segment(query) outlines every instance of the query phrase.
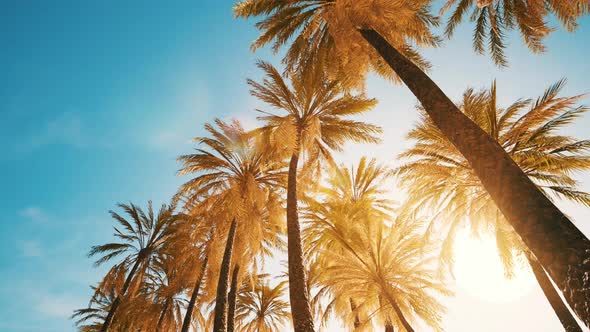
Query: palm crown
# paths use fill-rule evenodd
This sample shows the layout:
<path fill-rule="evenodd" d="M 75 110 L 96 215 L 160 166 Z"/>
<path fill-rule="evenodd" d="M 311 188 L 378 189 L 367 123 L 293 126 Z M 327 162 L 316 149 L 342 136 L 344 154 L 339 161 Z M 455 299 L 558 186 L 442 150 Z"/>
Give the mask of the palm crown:
<path fill-rule="evenodd" d="M 290 86 L 273 66 L 265 62 L 259 62 L 258 66 L 265 72 L 266 76 L 260 84 L 250 79 L 248 82 L 252 88 L 250 92 L 271 107 L 281 111 L 281 113 L 274 113 L 262 111 L 263 115 L 258 118 L 264 121 L 265 125 L 257 130 L 263 139 L 280 155 L 289 155 L 293 153 L 306 153 L 308 157 L 308 163 L 324 158 L 330 159 L 331 151 L 341 149 L 348 140 L 359 142 L 378 142 L 377 134 L 381 132 L 380 127 L 358 121 L 345 118 L 366 112 L 376 105 L 376 100 L 367 98 L 361 95 L 342 94 L 339 81 L 330 80 L 325 77 L 321 68 L 315 66 L 291 75 Z"/>
<path fill-rule="evenodd" d="M 227 222 L 216 225 L 220 229 L 234 217 L 239 223 L 247 223 L 248 231 L 243 233 L 243 240 L 253 246 L 243 247 L 257 253 L 260 249 L 268 253 L 270 244 L 264 241 L 270 239 L 269 232 L 274 232 L 274 244 L 280 244 L 275 232 L 280 231 L 282 213 L 280 197 L 277 193 L 284 185 L 285 176 L 284 163 L 268 157 L 260 146 L 256 144 L 254 136 L 246 131 L 237 120 L 229 124 L 216 119 L 217 129 L 210 124 L 205 127 L 212 137 L 199 137 L 195 139 L 204 148 L 198 148 L 196 153 L 179 157 L 183 167 L 178 174 L 197 174 L 180 188 L 180 192 L 191 203 L 198 202 L 192 213 L 201 213 L 206 215 L 205 221 L 220 220 Z M 232 209 L 223 208 L 231 205 Z M 206 229 L 201 235 L 206 234 Z"/>
<path fill-rule="evenodd" d="M 496 100 L 496 83 L 487 91 L 477 92 L 469 88 L 464 94 L 460 109 L 498 142 L 522 169 L 548 197 L 561 197 L 590 206 L 590 195 L 576 190 L 577 183 L 573 176 L 575 172 L 590 169 L 590 159 L 586 152 L 590 149 L 590 142 L 563 135 L 559 130 L 587 111 L 587 107 L 575 105 L 582 96 L 564 97 L 558 95 L 565 81 L 560 81 L 547 89 L 542 96 L 535 100 L 520 100 L 505 108 L 498 107 Z M 407 162 L 397 170 L 414 207 L 442 209 L 449 217 L 449 233 L 442 252 L 445 261 L 452 262 L 452 238 L 468 216 L 474 231 L 490 231 L 496 235 L 499 251 L 508 269 L 512 266 L 513 249 L 521 248 L 521 243 L 478 180 L 467 162 L 451 143 L 447 141 L 427 117 L 423 117 L 421 122 L 407 136 L 417 143 L 399 157 Z"/>
<path fill-rule="evenodd" d="M 236 311 L 236 318 L 239 331 L 252 332 L 267 332 L 284 330 L 290 320 L 289 303 L 283 299 L 285 295 L 287 283 L 283 281 L 274 286 L 270 285 L 269 281 L 262 277 L 256 277 L 253 286 L 245 285 L 242 289 L 239 295 Z"/>
<path fill-rule="evenodd" d="M 445 32 L 448 37 L 452 36 L 456 27 L 461 21 L 470 8 L 473 8 L 469 19 L 475 23 L 473 43 L 475 50 L 480 53 L 484 52 L 487 44 L 492 57 L 496 64 L 504 66 L 508 63 L 504 54 L 506 33 L 511 29 L 515 28 L 519 30 L 526 45 L 534 52 L 541 52 L 545 50 L 543 40 L 554 30 L 546 21 L 547 16 L 553 14 L 569 32 L 577 28 L 577 18 L 589 11 L 590 3 L 586 0 L 544 0 L 532 1 L 510 0 L 448 0 L 441 10 L 441 14 L 453 7 Z"/>
<path fill-rule="evenodd" d="M 243 0 L 234 6 L 234 11 L 238 17 L 253 17 L 267 15 L 255 25 L 262 33 L 252 45 L 253 49 L 272 43 L 275 51 L 291 41 L 284 60 L 289 71 L 302 64 L 317 62 L 330 65 L 326 68 L 333 77 L 347 78 L 342 82 L 348 86 L 361 86 L 368 71 L 372 69 L 384 77 L 395 78 L 395 73 L 388 67 L 377 53 L 363 38 L 357 30 L 366 27 L 375 29 L 407 57 L 424 69 L 429 65 L 411 45 L 436 46 L 440 40 L 432 34 L 430 29 L 438 24 L 437 18 L 430 14 L 429 7 L 431 0 L 373 0 L 367 1 L 345 0 L 297 0 L 293 1 L 271 0 Z"/>
<path fill-rule="evenodd" d="M 403 327 L 407 321 L 419 317 L 436 330 L 440 330 L 441 316 L 445 309 L 432 294 L 437 292 L 450 294 L 432 268 L 431 257 L 432 244 L 425 241 L 420 234 L 421 223 L 412 223 L 399 218 L 393 222 L 389 216 L 392 211 L 392 202 L 384 197 L 384 182 L 391 174 L 388 168 L 372 160 L 368 162 L 363 157 L 355 172 L 345 167 L 333 167 L 328 178 L 329 187 L 322 189 L 323 199 L 319 201 L 311 201 L 305 214 L 306 226 L 304 234 L 309 253 L 322 267 L 319 273 L 319 284 L 323 286 L 322 294 L 329 294 L 331 298 L 325 312 L 334 311 L 348 323 L 358 329 L 372 327 L 371 318 L 376 315 L 379 323 Z"/>
<path fill-rule="evenodd" d="M 127 254 L 116 266 L 124 270 L 128 270 L 132 264 L 139 262 L 138 268 L 144 271 L 151 267 L 151 257 L 165 254 L 166 249 L 172 236 L 175 235 L 174 228 L 178 220 L 177 215 L 174 213 L 175 205 L 162 205 L 157 215 L 154 212 L 151 201 L 149 202 L 147 213 L 133 203 L 127 204 L 119 204 L 119 206 L 131 219 L 127 219 L 114 211 L 110 211 L 111 215 L 120 226 L 114 228 L 115 236 L 122 241 L 101 245 L 93 246 L 88 256 L 101 256 L 94 264 L 98 266 L 119 256 Z"/>

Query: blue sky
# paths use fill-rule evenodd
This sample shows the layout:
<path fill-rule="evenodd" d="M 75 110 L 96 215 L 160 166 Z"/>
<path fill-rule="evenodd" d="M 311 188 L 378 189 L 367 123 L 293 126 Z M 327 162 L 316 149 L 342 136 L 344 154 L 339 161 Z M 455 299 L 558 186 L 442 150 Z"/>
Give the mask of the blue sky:
<path fill-rule="evenodd" d="M 253 64 L 258 57 L 278 62 L 267 49 L 252 55 L 248 47 L 257 34 L 250 22 L 233 20 L 231 9 L 233 1 L 194 0 L 190 1 L 65 1 L 53 2 L 33 1 L 3 2 L 0 18 L 0 141 L 3 149 L 0 157 L 0 293 L 0 331 L 74 331 L 73 324 L 68 318 L 72 310 L 86 305 L 90 292 L 88 286 L 100 279 L 103 269 L 95 269 L 85 256 L 90 246 L 110 240 L 112 224 L 107 213 L 118 202 L 132 201 L 144 205 L 150 198 L 157 204 L 167 201 L 181 181 L 175 176 L 177 155 L 191 151 L 190 138 L 201 134 L 203 124 L 217 117 L 234 117 L 254 125 L 252 109 L 259 103 L 248 95 L 245 78 L 261 76 Z M 465 24 L 444 48 L 424 51 L 434 65 L 431 75 L 451 97 L 456 98 L 467 86 L 484 87 L 497 77 L 501 103 L 506 104 L 520 97 L 536 97 L 550 84 L 563 77 L 570 79 L 565 94 L 590 92 L 588 52 L 590 48 L 590 19 L 584 18 L 576 35 L 558 31 L 548 39 L 549 53 L 531 56 L 515 35 L 510 40 L 510 69 L 498 69 L 485 57 L 475 55 L 471 50 L 469 29 Z M 497 316 L 505 317 L 503 324 L 532 327 L 539 331 L 553 331 L 560 326 L 539 292 L 532 290 L 519 302 L 504 304 L 485 302 L 458 288 L 456 299 L 449 300 L 450 313 L 445 321 L 448 331 L 465 330 L 478 320 L 482 331 L 497 331 Z M 417 118 L 413 109 L 416 99 L 405 89 L 371 76 L 367 92 L 382 102 L 367 119 L 385 126 L 384 144 L 378 147 L 351 146 L 341 157 L 346 162 L 355 160 L 363 153 L 394 164 L 394 157 L 405 145 L 402 138 Z M 582 224 L 589 209 L 562 204 L 562 208 L 577 221 L 586 234 L 590 234 L 590 226 Z M 590 117 L 585 117 L 571 131 L 579 137 L 590 138 Z M 585 190 L 590 190 L 590 175 L 580 175 Z M 525 305 L 535 317 L 515 314 Z"/>

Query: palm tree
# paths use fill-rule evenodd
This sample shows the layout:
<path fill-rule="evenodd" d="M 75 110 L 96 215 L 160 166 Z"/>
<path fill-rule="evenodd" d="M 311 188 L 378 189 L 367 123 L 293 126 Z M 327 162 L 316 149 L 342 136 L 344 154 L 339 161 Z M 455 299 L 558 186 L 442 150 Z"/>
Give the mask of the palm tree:
<path fill-rule="evenodd" d="M 410 45 L 437 46 L 438 40 L 428 30 L 439 23 L 429 10 L 430 0 L 413 0 L 393 1 L 383 0 L 365 1 L 343 0 L 243 0 L 233 8 L 238 17 L 264 17 L 256 25 L 262 32 L 253 45 L 253 49 L 274 42 L 273 48 L 276 52 L 287 43 L 291 43 L 284 60 L 288 69 L 316 62 L 327 67 L 332 75 L 346 76 L 346 86 L 360 86 L 370 68 L 382 76 L 397 78 L 404 82 L 421 103 L 428 115 L 444 136 L 452 142 L 466 159 L 485 188 L 512 226 L 556 282 L 580 318 L 590 326 L 590 288 L 582 286 L 581 281 L 590 277 L 590 267 L 583 262 L 590 260 L 590 240 L 539 190 L 495 140 L 461 112 L 445 94 L 423 71 L 428 66 Z M 515 13 L 528 13 L 529 8 L 514 8 Z M 539 1 L 539 6 L 543 6 L 548 2 L 556 4 L 568 1 Z M 529 28 L 524 38 L 534 38 Z M 575 17 L 587 11 L 581 9 Z M 461 0 L 470 3 L 474 0 Z"/>
<path fill-rule="evenodd" d="M 262 151 L 255 143 L 253 136 L 244 130 L 237 120 L 229 124 L 216 119 L 217 129 L 208 123 L 205 127 L 212 137 L 199 137 L 195 140 L 206 147 L 197 149 L 196 153 L 178 157 L 183 166 L 179 173 L 180 175 L 198 173 L 196 177 L 188 181 L 181 187 L 180 192 L 194 202 L 206 198 L 211 203 L 206 206 L 214 207 L 208 215 L 215 221 L 216 233 L 228 228 L 226 222 L 231 221 L 229 228 L 219 275 L 215 305 L 214 331 L 225 331 L 227 327 L 227 309 L 229 276 L 232 263 L 232 257 L 237 231 L 242 235 L 237 239 L 249 239 L 242 247 L 258 253 L 263 242 L 254 236 L 264 233 L 259 231 L 262 217 L 270 200 L 277 196 L 272 193 L 283 186 L 284 178 L 283 163 L 266 157 Z"/>
<path fill-rule="evenodd" d="M 91 286 L 94 294 L 87 308 L 77 309 L 71 317 L 71 319 L 75 319 L 75 323 L 78 327 L 80 332 L 99 332 L 103 325 L 113 303 L 117 296 L 115 288 L 111 288 L 108 293 L 103 292 L 97 287 Z"/>
<path fill-rule="evenodd" d="M 267 74 L 261 84 L 249 79 L 251 94 L 281 112 L 276 114 L 264 112 L 262 117 L 258 117 L 266 123 L 258 131 L 264 141 L 279 154 L 290 157 L 287 188 L 287 227 L 289 291 L 291 309 L 295 331 L 313 331 L 313 320 L 305 287 L 306 283 L 297 204 L 298 197 L 297 190 L 299 160 L 304 159 L 303 173 L 309 173 L 314 169 L 313 165 L 323 158 L 330 158 L 331 150 L 339 150 L 347 140 L 362 142 L 377 142 L 376 134 L 380 133 L 380 128 L 361 122 L 351 120 L 344 117 L 365 113 L 376 104 L 376 100 L 342 93 L 340 87 L 341 83 L 325 77 L 322 68 L 315 66 L 306 67 L 304 71 L 291 73 L 290 86 L 273 66 L 265 62 L 259 62 L 257 66 Z"/>
<path fill-rule="evenodd" d="M 483 187 L 465 159 L 426 116 L 407 136 L 417 143 L 400 157 L 408 162 L 398 169 L 401 181 L 408 190 L 408 194 L 413 206 L 440 209 L 449 216 L 448 234 L 442 252 L 444 261 L 451 262 L 453 237 L 467 216 L 474 231 L 488 231 L 495 235 L 500 255 L 510 273 L 515 254 L 522 254 L 529 262 L 535 275 L 566 331 L 581 331 L 576 321 L 558 295 L 547 275 L 535 256 L 519 238 Z M 590 141 L 580 141 L 572 137 L 562 135 L 559 131 L 587 111 L 586 107 L 575 105 L 582 96 L 558 97 L 565 81 L 560 81 L 547 89 L 541 97 L 535 100 L 519 100 L 504 109 L 498 107 L 495 81 L 489 91 L 477 92 L 471 89 L 465 91 L 460 109 L 500 144 L 524 171 L 548 197 L 560 197 L 589 206 L 590 194 L 576 190 L 577 183 L 572 176 L 574 172 L 590 169 L 590 157 L 587 152 L 590 147 Z"/>
<path fill-rule="evenodd" d="M 214 239 L 213 234 L 215 228 L 211 227 L 206 237 L 200 238 L 194 242 L 197 249 L 196 262 L 188 265 L 192 271 L 191 275 L 195 276 L 193 286 L 190 292 L 190 298 L 186 308 L 186 310 L 181 329 L 181 332 L 188 332 L 193 318 L 193 314 L 201 286 L 205 278 L 207 269 L 209 266 L 209 251 Z M 194 231 L 193 234 L 201 235 L 204 232 Z M 191 249 L 196 249 L 191 246 Z"/>
<path fill-rule="evenodd" d="M 109 212 L 122 229 L 115 227 L 115 236 L 122 241 L 101 245 L 93 246 L 88 257 L 101 256 L 94 265 L 99 266 L 121 255 L 127 255 L 114 267 L 120 271 L 128 271 L 124 284 L 112 304 L 101 328 L 101 332 L 107 331 L 115 313 L 122 301 L 128 294 L 128 290 L 137 274 L 141 275 L 150 267 L 153 262 L 152 258 L 163 254 L 166 249 L 167 242 L 174 234 L 174 228 L 177 218 L 174 212 L 175 204 L 162 205 L 157 215 L 154 215 L 151 200 L 148 204 L 147 214 L 140 208 L 132 203 L 117 205 L 131 218 L 129 220 L 114 211 Z"/>
<path fill-rule="evenodd" d="M 485 52 L 486 42 L 489 46 L 489 51 L 495 63 L 502 66 L 507 66 L 507 60 L 504 53 L 506 32 L 512 29 L 519 29 L 524 42 L 531 51 L 536 53 L 543 52 L 545 48 L 543 41 L 554 29 L 547 24 L 546 17 L 552 14 L 557 18 L 567 31 L 574 31 L 578 27 L 577 18 L 587 13 L 590 8 L 590 3 L 586 0 L 570 0 L 566 1 L 552 0 L 529 1 L 511 0 L 476 0 L 448 0 L 441 10 L 441 14 L 452 8 L 452 13 L 448 20 L 444 35 L 450 38 L 466 13 L 473 7 L 470 17 L 472 22 L 475 22 L 473 44 L 475 51 L 481 54 Z"/>
<path fill-rule="evenodd" d="M 283 299 L 287 282 L 283 281 L 273 287 L 265 278 L 257 277 L 253 287 L 246 284 L 242 289 L 238 297 L 236 311 L 236 320 L 239 331 L 250 332 L 268 332 L 284 330 L 288 323 L 290 315 L 289 308 L 289 303 Z"/>
<path fill-rule="evenodd" d="M 145 298 L 150 300 L 144 311 L 153 313 L 152 318 L 158 317 L 156 322 L 155 319 L 151 325 L 155 327 L 155 332 L 168 331 L 178 331 L 181 327 L 182 317 L 181 313 L 186 301 L 183 295 L 184 291 L 188 284 L 188 274 L 189 270 L 183 269 L 182 260 L 172 256 L 167 256 L 162 259 L 157 259 L 152 270 L 147 275 L 141 291 L 145 294 Z"/>
<path fill-rule="evenodd" d="M 441 314 L 445 308 L 432 296 L 432 292 L 449 293 L 430 267 L 432 245 L 419 236 L 420 223 L 412 224 L 399 218 L 391 225 L 389 214 L 393 211 L 393 202 L 385 198 L 385 187 L 392 174 L 389 168 L 362 157 L 356 170 L 342 166 L 331 166 L 327 180 L 328 186 L 320 190 L 321 196 L 320 201 L 310 200 L 305 216 L 306 226 L 303 234 L 308 254 L 322 266 L 319 279 L 331 297 L 326 311 L 336 311 L 355 330 L 360 331 L 371 327 L 371 317 L 377 316 L 386 329 L 401 326 L 408 331 L 413 331 L 409 317 L 418 316 L 436 330 L 440 329 Z"/>

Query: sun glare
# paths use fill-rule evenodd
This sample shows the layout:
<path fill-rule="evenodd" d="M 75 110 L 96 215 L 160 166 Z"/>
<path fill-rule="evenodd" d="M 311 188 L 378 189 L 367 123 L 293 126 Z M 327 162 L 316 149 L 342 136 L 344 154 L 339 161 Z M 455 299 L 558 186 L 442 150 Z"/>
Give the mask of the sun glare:
<path fill-rule="evenodd" d="M 471 295 L 482 300 L 492 302 L 512 302 L 526 295 L 531 291 L 534 284 L 534 276 L 529 268 L 518 262 L 515 267 L 514 276 L 509 280 L 505 275 L 504 270 L 493 239 L 489 237 L 474 238 L 468 231 L 463 231 L 456 237 L 455 252 L 455 263 L 454 272 L 458 286 L 466 291 Z"/>

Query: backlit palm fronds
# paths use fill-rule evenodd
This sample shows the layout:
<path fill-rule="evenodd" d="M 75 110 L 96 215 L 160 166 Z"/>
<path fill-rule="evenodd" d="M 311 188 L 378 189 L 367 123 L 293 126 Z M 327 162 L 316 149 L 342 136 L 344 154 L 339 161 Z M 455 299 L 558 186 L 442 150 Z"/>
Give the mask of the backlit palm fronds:
<path fill-rule="evenodd" d="M 435 46 L 439 44 L 439 39 L 431 33 L 430 29 L 438 24 L 438 18 L 430 13 L 430 0 L 371 0 L 367 1 L 345 0 L 300 0 L 292 1 L 270 0 L 244 0 L 237 3 L 234 9 L 236 16 L 245 18 L 254 17 L 261 18 L 255 25 L 262 33 L 252 45 L 253 50 L 270 43 L 275 52 L 289 44 L 284 61 L 288 70 L 292 71 L 301 64 L 318 63 L 328 68 L 331 77 L 345 78 L 342 82 L 348 86 L 362 86 L 369 68 L 387 78 L 396 79 L 396 75 L 385 64 L 375 51 L 358 32 L 358 28 L 370 28 L 376 30 L 406 56 L 424 69 L 430 65 L 416 52 L 413 46 Z"/>
<path fill-rule="evenodd" d="M 384 197 L 386 181 L 391 174 L 388 168 L 363 158 L 354 172 L 343 166 L 330 169 L 326 187 L 321 190 L 317 201 L 311 201 L 304 215 L 305 224 L 304 237 L 307 252 L 319 266 L 314 274 L 317 278 L 314 287 L 327 304 L 321 309 L 322 321 L 334 312 L 349 326 L 357 330 L 371 330 L 374 323 L 382 324 L 389 323 L 402 328 L 402 320 L 396 310 L 401 310 L 404 319 L 412 321 L 416 316 L 439 331 L 444 309 L 431 293 L 450 294 L 433 269 L 431 250 L 432 246 L 419 233 L 422 224 L 403 221 L 401 217 L 393 223 L 389 216 L 392 212 L 392 202 Z"/>
<path fill-rule="evenodd" d="M 578 27 L 577 20 L 580 16 L 587 14 L 590 7 L 590 3 L 586 0 L 543 0 L 533 1 L 511 0 L 447 0 L 440 13 L 451 10 L 452 12 L 447 22 L 445 33 L 447 37 L 451 37 L 459 23 L 469 14 L 470 20 L 475 23 L 473 42 L 474 48 L 478 53 L 484 53 L 488 49 L 495 63 L 501 66 L 508 65 L 504 52 L 506 45 L 505 39 L 508 32 L 513 29 L 518 29 L 527 47 L 534 52 L 542 52 L 546 49 L 542 41 L 555 29 L 548 25 L 547 19 L 552 15 L 557 18 L 567 31 L 573 31 Z"/>
<path fill-rule="evenodd" d="M 142 310 L 147 312 L 151 312 L 151 325 L 160 332 L 165 331 L 179 331 L 181 327 L 183 317 L 182 312 L 187 301 L 184 297 L 184 290 L 189 287 L 190 273 L 192 271 L 181 264 L 182 260 L 178 260 L 171 256 L 167 256 L 162 259 L 157 259 L 149 274 L 146 275 L 141 291 L 148 301 Z"/>
<path fill-rule="evenodd" d="M 283 281 L 274 286 L 270 285 L 269 281 L 264 278 L 257 278 L 253 287 L 245 285 L 240 292 L 237 303 L 236 314 L 237 330 L 247 332 L 268 332 L 285 330 L 290 319 L 289 303 L 285 299 L 286 294 L 287 282 Z"/>
<path fill-rule="evenodd" d="M 104 291 L 99 287 L 91 287 L 94 292 L 87 308 L 76 309 L 71 317 L 75 322 L 79 332 L 100 332 L 103 325 L 114 301 L 118 296 L 117 291 L 113 288 Z M 116 332 L 122 332 L 131 330 L 140 331 L 149 331 L 149 325 L 147 322 L 152 318 L 149 311 L 139 310 L 138 304 L 143 306 L 144 300 L 139 296 L 133 295 L 117 309 L 118 315 L 114 317 L 109 330 Z"/>
<path fill-rule="evenodd" d="M 565 97 L 558 96 L 565 82 L 561 81 L 549 87 L 537 100 L 518 100 L 506 108 L 497 106 L 496 83 L 487 91 L 466 90 L 461 103 L 461 110 L 501 145 L 521 168 L 549 197 L 566 199 L 590 206 L 590 195 L 577 189 L 578 184 L 574 177 L 575 173 L 590 169 L 589 142 L 565 135 L 563 129 L 587 111 L 586 107 L 576 105 L 581 96 Z M 511 255 L 519 251 L 520 242 L 483 187 L 467 162 L 451 143 L 447 140 L 425 115 L 419 124 L 408 134 L 408 138 L 416 143 L 399 157 L 407 163 L 397 169 L 401 182 L 407 190 L 412 206 L 433 211 L 442 211 L 446 217 L 435 220 L 448 220 L 448 238 L 443 247 L 443 256 L 447 262 L 451 261 L 452 239 L 457 230 L 461 227 L 466 218 L 474 232 L 489 232 L 497 237 L 500 254 L 509 269 L 512 264 Z"/>
<path fill-rule="evenodd" d="M 217 128 L 211 125 L 205 125 L 211 137 L 200 137 L 195 139 L 202 147 L 198 148 L 194 154 L 184 155 L 179 158 L 183 166 L 179 175 L 194 174 L 196 176 L 184 184 L 178 192 L 185 197 L 185 201 L 194 204 L 192 214 L 202 213 L 206 216 L 205 229 L 217 226 L 216 234 L 226 234 L 226 226 L 234 217 L 245 230 L 239 239 L 254 237 L 246 242 L 250 245 L 243 248 L 257 253 L 261 250 L 268 253 L 269 248 L 275 245 L 280 246 L 280 240 L 275 236 L 281 233 L 280 221 L 283 214 L 279 193 L 285 185 L 285 164 L 268 156 L 252 134 L 244 130 L 239 122 L 226 123 L 216 119 Z M 197 234 L 207 234 L 207 229 Z"/>
<path fill-rule="evenodd" d="M 330 80 L 325 77 L 322 69 L 318 67 L 309 67 L 305 70 L 291 75 L 288 82 L 271 64 L 259 61 L 258 66 L 266 75 L 262 82 L 248 81 L 253 95 L 263 101 L 277 111 L 259 111 L 263 114 L 258 118 L 266 124 L 256 131 L 268 147 L 274 149 L 275 154 L 286 157 L 296 152 L 307 156 L 303 171 L 309 170 L 314 163 L 322 158 L 331 160 L 331 150 L 339 151 L 347 141 L 375 143 L 379 141 L 377 134 L 381 133 L 381 129 L 377 126 L 350 119 L 350 117 L 363 114 L 368 111 L 376 105 L 376 100 L 367 98 L 362 95 L 343 94 L 339 81 Z"/>
<path fill-rule="evenodd" d="M 115 242 L 102 245 L 93 246 L 89 254 L 90 257 L 97 256 L 101 256 L 95 263 L 97 266 L 105 263 L 122 255 L 126 255 L 120 262 L 128 269 L 135 262 L 149 258 L 150 256 L 160 254 L 161 250 L 165 249 L 167 242 L 174 233 L 174 228 L 177 218 L 174 212 L 175 206 L 163 204 L 156 216 L 151 203 L 149 201 L 147 213 L 137 206 L 132 203 L 118 205 L 130 219 L 110 210 L 111 217 L 120 225 L 114 227 L 115 233 L 115 237 L 121 242 Z"/>
<path fill-rule="evenodd" d="M 419 223 L 398 222 L 391 227 L 381 223 L 372 225 L 367 224 L 349 237 L 338 240 L 341 245 L 340 251 L 334 249 L 323 252 L 324 268 L 322 283 L 328 287 L 333 297 L 339 299 L 342 304 L 336 305 L 335 309 L 340 316 L 348 317 L 348 324 L 354 326 L 355 319 L 363 326 L 371 327 L 374 323 L 384 326 L 387 321 L 399 329 L 403 329 L 402 320 L 407 320 L 411 324 L 417 320 L 422 321 L 437 331 L 441 331 L 442 316 L 446 310 L 434 294 L 451 295 L 433 265 L 432 245 L 425 242 L 422 236 Z M 352 299 L 354 306 L 354 310 L 349 304 Z"/>
<path fill-rule="evenodd" d="M 120 241 L 92 247 L 89 256 L 100 256 L 95 264 L 100 265 L 117 258 L 122 255 L 126 255 L 119 262 L 112 267 L 96 289 L 95 298 L 114 291 L 117 295 L 109 308 L 109 312 L 104 318 L 105 327 L 116 323 L 121 325 L 123 321 L 128 324 L 130 318 L 137 315 L 123 315 L 115 316 L 117 310 L 131 310 L 134 304 L 139 303 L 134 299 L 137 295 L 137 290 L 142 284 L 144 275 L 151 270 L 155 261 L 168 253 L 168 246 L 175 234 L 178 218 L 175 212 L 175 204 L 163 205 L 156 215 L 153 209 L 149 201 L 147 213 L 132 203 L 119 205 L 129 219 L 111 210 L 110 214 L 117 223 L 114 235 Z M 132 320 L 133 325 L 142 320 Z"/>

